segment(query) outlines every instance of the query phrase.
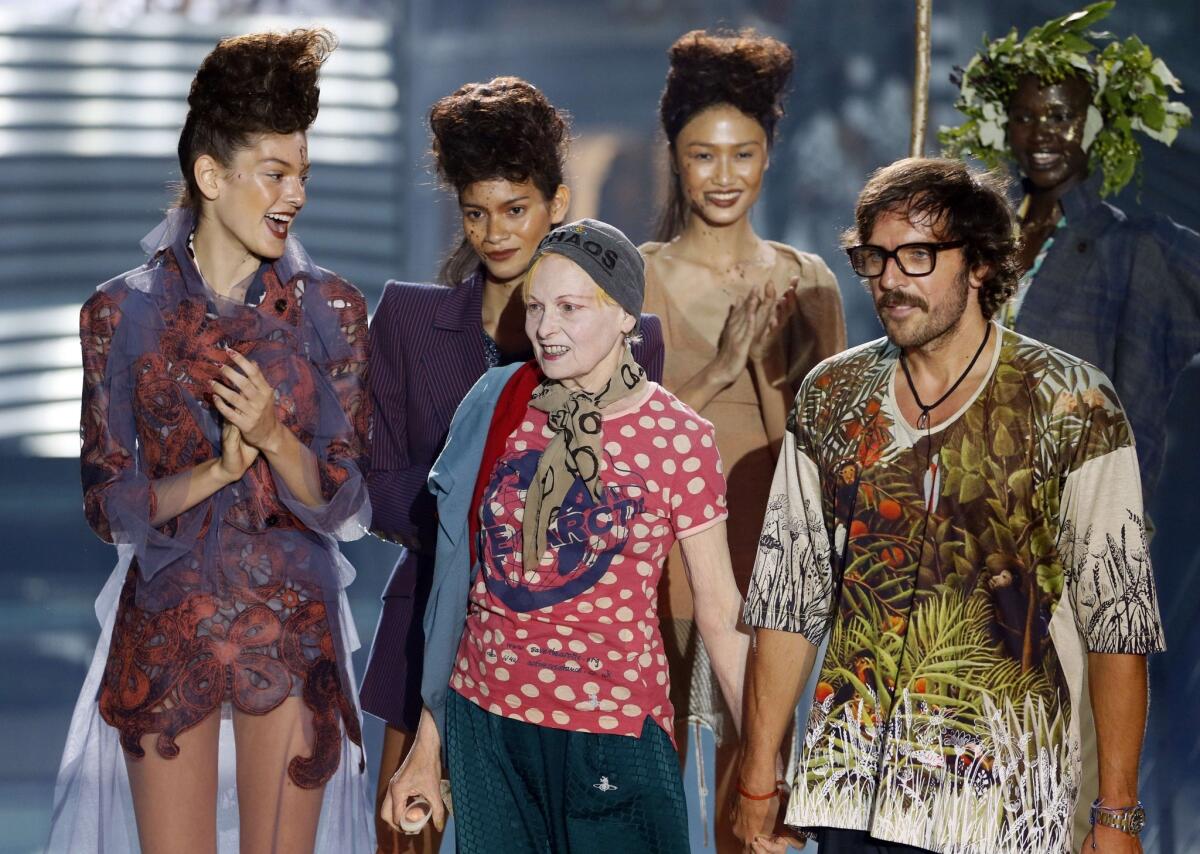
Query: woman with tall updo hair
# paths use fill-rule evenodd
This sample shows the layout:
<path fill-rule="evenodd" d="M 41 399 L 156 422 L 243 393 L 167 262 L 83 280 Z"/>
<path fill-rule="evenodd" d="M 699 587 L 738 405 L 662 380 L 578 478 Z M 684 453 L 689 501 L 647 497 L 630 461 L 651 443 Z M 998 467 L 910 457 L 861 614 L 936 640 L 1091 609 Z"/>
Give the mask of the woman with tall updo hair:
<path fill-rule="evenodd" d="M 147 262 L 101 285 L 82 308 L 82 478 L 85 515 L 97 535 L 117 546 L 119 561 L 97 604 L 102 634 L 71 725 L 56 790 L 49 852 L 329 852 L 367 854 L 371 843 L 360 726 L 349 655 L 354 632 L 343 588 L 354 575 L 336 543 L 364 535 L 371 521 L 365 474 L 368 425 L 366 305 L 356 288 L 313 262 L 290 230 L 305 203 L 309 164 L 306 132 L 318 114 L 318 72 L 335 44 L 330 32 L 319 29 L 226 38 L 205 58 L 194 79 L 178 148 L 183 184 L 177 203 L 142 243 Z"/>
<path fill-rule="evenodd" d="M 669 50 L 670 68 L 659 108 L 671 169 L 669 196 L 659 222 L 658 241 L 641 246 L 647 268 L 646 310 L 661 317 L 667 355 L 663 384 L 714 425 L 729 488 L 728 536 L 735 576 L 744 594 L 756 555 L 758 537 L 788 409 L 803 377 L 814 364 L 846 347 L 840 295 L 833 274 L 819 257 L 757 236 L 749 216 L 763 186 L 793 60 L 791 49 L 777 40 L 748 31 L 726 34 L 692 31 L 679 38 Z M 736 735 L 713 682 L 706 652 L 697 634 L 683 563 L 677 551 L 671 555 L 660 591 L 681 757 L 686 756 L 687 724 L 712 728 L 717 741 L 717 842 L 719 851 L 741 851 L 725 813 L 733 777 Z"/>
<path fill-rule="evenodd" d="M 405 547 L 385 589 L 382 610 L 362 688 L 363 708 L 387 723 L 379 771 L 377 813 L 389 781 L 408 752 L 420 718 L 423 638 L 422 623 L 433 575 L 437 525 L 435 501 L 425 483 L 461 400 L 488 369 L 531 359 L 533 351 L 525 332 L 526 307 L 520 291 L 530 260 L 542 238 L 565 218 L 571 195 L 563 177 L 569 135 L 566 117 L 533 85 L 517 77 L 499 77 L 485 83 L 469 83 L 434 104 L 429 114 L 434 162 L 440 179 L 455 194 L 462 218 L 463 235 L 442 266 L 439 284 L 388 282 L 371 325 L 370 389 L 375 417 L 369 486 L 376 534 Z M 377 816 L 378 850 L 384 852 L 437 850 L 440 836 L 431 822 L 416 837 L 397 834 Z M 663 353 L 658 318 L 642 317 L 640 342 L 632 350 L 652 380 L 661 378 Z"/>

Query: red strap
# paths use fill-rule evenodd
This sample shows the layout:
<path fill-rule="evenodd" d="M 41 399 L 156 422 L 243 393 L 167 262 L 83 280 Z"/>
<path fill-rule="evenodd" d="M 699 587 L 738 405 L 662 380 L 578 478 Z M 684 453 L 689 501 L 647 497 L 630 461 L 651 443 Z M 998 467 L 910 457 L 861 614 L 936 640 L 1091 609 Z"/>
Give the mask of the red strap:
<path fill-rule="evenodd" d="M 502 454 L 508 437 L 518 428 L 525 416 L 532 393 L 541 381 L 542 377 L 535 361 L 530 361 L 521 366 L 507 382 L 499 397 L 491 419 L 478 473 L 468 511 L 468 525 L 471 562 L 473 568 L 477 558 L 476 549 L 480 523 L 479 509 L 483 493 Z"/>

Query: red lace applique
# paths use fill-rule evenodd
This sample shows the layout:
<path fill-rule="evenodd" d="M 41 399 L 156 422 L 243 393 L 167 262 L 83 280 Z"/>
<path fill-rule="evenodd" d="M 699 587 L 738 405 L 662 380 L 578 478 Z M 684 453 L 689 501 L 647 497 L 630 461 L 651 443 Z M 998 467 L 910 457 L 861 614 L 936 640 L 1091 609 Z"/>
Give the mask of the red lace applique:
<path fill-rule="evenodd" d="M 289 776 L 299 787 L 317 788 L 329 780 L 340 764 L 341 721 L 350 740 L 361 748 L 362 740 L 357 716 L 343 689 L 324 603 L 305 599 L 305 591 L 281 584 L 234 588 L 225 596 L 190 594 L 178 606 L 151 615 L 135 604 L 136 569 L 131 569 L 121 596 L 111 649 L 100 691 L 99 706 L 104 721 L 119 730 L 122 747 L 133 756 L 143 758 L 142 736 L 158 732 L 155 748 L 165 759 L 179 754 L 176 738 L 228 702 L 243 713 L 261 715 L 276 709 L 288 696 L 299 694 L 313 716 L 314 745 L 311 756 L 295 756 L 289 763 Z"/>

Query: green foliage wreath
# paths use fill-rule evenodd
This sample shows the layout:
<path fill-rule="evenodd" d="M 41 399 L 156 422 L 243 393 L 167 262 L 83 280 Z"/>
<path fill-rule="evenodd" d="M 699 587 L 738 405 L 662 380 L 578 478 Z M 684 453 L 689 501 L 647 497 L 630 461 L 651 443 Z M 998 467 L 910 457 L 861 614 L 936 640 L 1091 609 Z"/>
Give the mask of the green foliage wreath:
<path fill-rule="evenodd" d="M 1193 114 L 1185 104 L 1171 100 L 1169 92 L 1182 93 L 1180 82 L 1135 34 L 1121 42 L 1108 32 L 1093 32 L 1088 29 L 1111 12 L 1116 2 L 1104 0 L 1030 30 L 1022 41 L 1014 28 L 1005 37 L 987 42 L 961 71 L 960 94 L 955 105 L 968 119 L 957 127 L 939 129 L 939 139 L 947 156 L 971 156 L 992 168 L 1013 157 L 1008 145 L 1006 129 L 1008 104 L 1022 76 L 1035 75 L 1044 83 L 1053 83 L 1074 75 L 1086 79 L 1094 96 L 1087 112 L 1082 145 L 1089 155 L 1089 168 L 1103 171 L 1102 196 L 1118 192 L 1138 173 L 1142 154 L 1137 132 L 1170 146 L 1180 129 L 1189 125 Z M 1107 42 L 1101 50 L 1096 41 Z"/>

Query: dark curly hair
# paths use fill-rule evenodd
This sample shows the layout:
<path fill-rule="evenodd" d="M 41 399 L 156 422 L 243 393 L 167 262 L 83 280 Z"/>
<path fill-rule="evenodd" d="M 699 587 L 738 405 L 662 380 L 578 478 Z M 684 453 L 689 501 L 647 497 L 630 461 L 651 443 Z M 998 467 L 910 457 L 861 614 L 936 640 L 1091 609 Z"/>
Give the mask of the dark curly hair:
<path fill-rule="evenodd" d="M 563 182 L 564 165 L 569 138 L 568 117 L 564 112 L 557 110 L 535 86 L 518 77 L 503 76 L 484 83 L 468 83 L 435 103 L 430 110 L 429 122 L 433 137 L 431 146 L 437 172 L 442 181 L 461 195 L 471 183 L 502 178 L 515 183 L 531 181 L 549 202 Z M 443 262 L 440 277 L 443 282 L 453 285 L 461 281 L 477 268 L 480 261 L 464 237 L 453 253 Z"/>
<path fill-rule="evenodd" d="M 267 133 L 288 134 L 309 129 L 318 113 L 320 91 L 317 84 L 320 68 L 337 43 L 332 33 L 324 29 L 297 29 L 285 34 L 259 33 L 224 39 L 206 56 L 193 79 L 188 98 L 189 109 L 177 147 L 182 176 L 176 206 L 198 210 L 201 198 L 194 174 L 194 163 L 205 153 L 227 167 L 238 150 L 252 145 L 254 136 Z"/>
<path fill-rule="evenodd" d="M 669 49 L 670 67 L 660 103 L 660 120 L 673 158 L 677 136 L 694 115 L 714 105 L 729 104 L 757 121 L 765 131 L 768 146 L 773 144 L 777 123 L 784 113 L 782 101 L 794 64 L 791 48 L 779 41 L 748 30 L 712 33 L 702 30 L 688 32 L 677 40 Z M 681 232 L 686 222 L 688 206 L 678 174 L 674 172 L 668 202 L 660 217 L 656 238 L 668 242 Z"/>
<path fill-rule="evenodd" d="M 859 195 L 855 213 L 855 227 L 843 234 L 843 245 L 852 246 L 867 240 L 879 218 L 887 213 L 902 213 L 910 222 L 930 224 L 940 241 L 963 240 L 965 270 L 986 265 L 988 272 L 978 294 L 983 316 L 989 320 L 1014 293 L 1019 276 L 1018 258 L 1019 240 L 1016 220 L 1006 194 L 1008 179 L 995 172 L 974 172 L 959 160 L 936 158 L 906 158 L 876 170 Z"/>

